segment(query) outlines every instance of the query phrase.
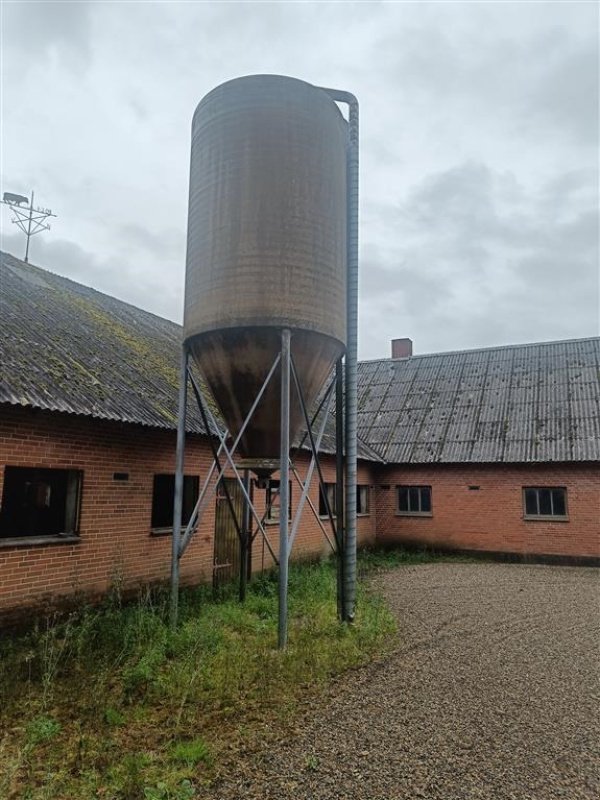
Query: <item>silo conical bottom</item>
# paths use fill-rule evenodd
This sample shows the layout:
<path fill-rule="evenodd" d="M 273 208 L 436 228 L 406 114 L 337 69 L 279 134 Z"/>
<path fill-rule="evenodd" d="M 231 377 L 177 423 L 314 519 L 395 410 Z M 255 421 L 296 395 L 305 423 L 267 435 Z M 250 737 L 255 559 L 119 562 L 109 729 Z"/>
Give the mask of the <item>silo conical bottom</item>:
<path fill-rule="evenodd" d="M 216 330 L 196 335 L 187 342 L 196 363 L 213 396 L 231 436 L 236 438 L 281 348 L 281 328 L 248 327 Z M 272 377 L 242 438 L 237 452 L 243 459 L 255 461 L 258 473 L 260 461 L 264 462 L 263 474 L 273 469 L 280 457 L 280 368 Z M 292 329 L 291 352 L 309 411 L 333 367 L 344 351 L 342 343 L 331 337 L 312 331 Z M 295 386 L 291 378 L 290 425 L 290 442 L 294 440 L 305 425 Z"/>

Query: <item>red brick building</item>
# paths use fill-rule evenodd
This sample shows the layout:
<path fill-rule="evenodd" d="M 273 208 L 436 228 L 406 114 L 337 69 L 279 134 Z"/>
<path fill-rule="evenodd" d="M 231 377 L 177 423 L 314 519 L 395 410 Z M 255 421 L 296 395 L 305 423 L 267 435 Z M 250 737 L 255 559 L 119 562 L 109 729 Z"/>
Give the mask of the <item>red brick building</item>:
<path fill-rule="evenodd" d="M 393 358 L 361 363 L 359 371 L 359 433 L 386 463 L 376 469 L 377 499 L 377 541 L 449 549 L 580 560 L 598 560 L 600 549 L 600 338 L 586 339 L 417 356 L 412 356 L 410 340 L 393 341 Z"/>
<path fill-rule="evenodd" d="M 0 274 L 0 328 L 3 342 L 0 387 L 0 617 L 62 597 L 104 593 L 112 586 L 127 588 L 168 579 L 177 404 L 177 371 L 180 329 L 177 325 L 4 254 Z M 395 358 L 361 363 L 359 370 L 359 541 L 363 544 L 376 542 L 524 555 L 598 559 L 600 505 L 599 338 L 585 340 L 412 357 L 408 340 L 396 341 Z M 211 504 L 181 563 L 183 581 L 211 580 L 216 560 L 215 541 L 220 499 Z M 313 477 L 310 495 L 316 514 L 306 507 L 293 551 L 295 558 L 331 552 L 317 482 Z M 210 465 L 208 438 L 199 418 L 190 412 L 186 465 L 186 503 L 189 508 Z M 257 571 L 273 564 L 265 541 L 255 538 L 251 566 Z M 325 434 L 323 464 L 326 480 L 334 481 L 334 438 Z M 254 487 L 254 500 L 260 512 L 266 511 L 270 488 Z M 295 461 L 303 477 L 309 456 L 301 451 Z M 272 546 L 276 551 L 276 506 L 271 515 Z M 300 486 L 292 483 L 292 507 L 300 496 Z"/>

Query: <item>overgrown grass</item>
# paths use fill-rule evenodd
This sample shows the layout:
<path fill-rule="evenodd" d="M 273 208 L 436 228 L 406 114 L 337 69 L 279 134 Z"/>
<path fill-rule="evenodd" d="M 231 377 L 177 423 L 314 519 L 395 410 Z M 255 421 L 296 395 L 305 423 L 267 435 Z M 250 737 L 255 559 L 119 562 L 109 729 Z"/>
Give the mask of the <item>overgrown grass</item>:
<path fill-rule="evenodd" d="M 114 798 L 118 800 L 186 800 L 195 796 L 197 786 L 210 780 L 221 749 L 254 724 L 292 710 L 299 697 L 315 691 L 332 675 L 366 662 L 382 652 L 395 625 L 381 598 L 362 587 L 359 592 L 359 612 L 353 626 L 340 625 L 336 618 L 335 571 L 331 563 L 291 567 L 289 646 L 285 652 L 277 651 L 277 575 L 266 575 L 252 581 L 245 604 L 237 603 L 233 589 L 216 603 L 206 586 L 182 592 L 179 628 L 172 633 L 167 624 L 167 593 L 146 591 L 135 603 L 122 604 L 117 594 L 97 608 L 86 608 L 62 621 L 50 621 L 19 637 L 2 639 L 0 653 L 0 797 L 33 800 L 56 798 Z M 429 560 L 431 556 L 372 553 L 361 556 L 361 571 Z"/>

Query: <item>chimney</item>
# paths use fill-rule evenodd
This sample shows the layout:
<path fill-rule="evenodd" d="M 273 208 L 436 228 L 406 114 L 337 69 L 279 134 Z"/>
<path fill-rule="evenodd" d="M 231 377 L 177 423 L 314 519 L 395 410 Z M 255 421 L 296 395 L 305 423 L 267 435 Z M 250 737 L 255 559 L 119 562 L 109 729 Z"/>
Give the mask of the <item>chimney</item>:
<path fill-rule="evenodd" d="M 409 338 L 400 338 L 391 340 L 392 350 L 392 359 L 408 358 L 412 356 L 413 348 L 413 341 Z"/>

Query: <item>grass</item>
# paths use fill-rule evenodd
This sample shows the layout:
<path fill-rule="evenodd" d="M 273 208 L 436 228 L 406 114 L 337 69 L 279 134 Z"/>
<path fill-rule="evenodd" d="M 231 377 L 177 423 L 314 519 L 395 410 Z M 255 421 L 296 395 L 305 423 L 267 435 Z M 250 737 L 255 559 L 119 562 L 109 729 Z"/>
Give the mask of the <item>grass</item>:
<path fill-rule="evenodd" d="M 352 626 L 340 625 L 336 619 L 335 567 L 332 563 L 291 567 L 289 601 L 289 644 L 286 652 L 277 651 L 277 577 L 271 574 L 252 580 L 245 605 L 237 603 L 234 587 L 217 603 L 206 586 L 181 592 L 180 624 L 174 633 L 168 626 L 168 598 L 165 592 L 144 592 L 135 603 L 123 604 L 117 595 L 98 607 L 88 607 L 66 619 L 49 621 L 18 637 L 5 637 L 0 644 L 0 798 L 31 800 L 105 798 L 117 800 L 187 800 L 196 796 L 196 788 L 210 782 L 218 767 L 219 751 L 244 736 L 257 724 L 277 723 L 277 714 L 288 715 L 300 699 L 315 693 L 333 675 L 365 663 L 382 653 L 395 624 L 381 597 L 360 586 L 358 619 Z M 432 556 L 392 553 L 363 554 L 359 563 L 361 573 L 405 563 L 418 563 Z"/>

